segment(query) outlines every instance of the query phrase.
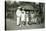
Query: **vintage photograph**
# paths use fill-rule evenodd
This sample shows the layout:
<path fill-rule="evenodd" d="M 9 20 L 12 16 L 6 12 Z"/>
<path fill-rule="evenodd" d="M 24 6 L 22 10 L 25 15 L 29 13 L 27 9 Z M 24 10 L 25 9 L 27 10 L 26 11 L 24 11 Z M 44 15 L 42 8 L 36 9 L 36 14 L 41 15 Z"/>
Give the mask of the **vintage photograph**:
<path fill-rule="evenodd" d="M 45 28 L 45 3 L 37 2 L 32 2 L 20 1 L 16 2 L 18 1 L 5 1 L 5 30 L 18 30 L 31 29 L 40 29 Z"/>

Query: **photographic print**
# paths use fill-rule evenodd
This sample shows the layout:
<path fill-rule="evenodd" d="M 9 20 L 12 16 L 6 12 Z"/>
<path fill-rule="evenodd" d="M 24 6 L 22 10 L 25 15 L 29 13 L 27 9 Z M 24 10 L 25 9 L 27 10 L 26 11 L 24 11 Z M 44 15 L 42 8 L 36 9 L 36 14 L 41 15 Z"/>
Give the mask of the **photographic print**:
<path fill-rule="evenodd" d="M 31 29 L 40 29 L 45 28 L 45 3 L 37 2 L 32 2 L 20 1 L 16 2 L 18 1 L 5 1 L 5 30 L 18 30 Z"/>

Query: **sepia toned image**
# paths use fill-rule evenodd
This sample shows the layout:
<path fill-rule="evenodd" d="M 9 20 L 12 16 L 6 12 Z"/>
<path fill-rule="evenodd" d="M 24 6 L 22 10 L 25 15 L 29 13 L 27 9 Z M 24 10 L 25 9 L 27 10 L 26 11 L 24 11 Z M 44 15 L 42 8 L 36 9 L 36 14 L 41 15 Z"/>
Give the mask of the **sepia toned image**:
<path fill-rule="evenodd" d="M 5 1 L 5 30 L 18 30 L 31 29 L 40 29 L 45 28 L 45 3 L 37 2 L 39 3 L 35 2 L 31 2 L 21 1 L 15 2 L 17 1 Z"/>

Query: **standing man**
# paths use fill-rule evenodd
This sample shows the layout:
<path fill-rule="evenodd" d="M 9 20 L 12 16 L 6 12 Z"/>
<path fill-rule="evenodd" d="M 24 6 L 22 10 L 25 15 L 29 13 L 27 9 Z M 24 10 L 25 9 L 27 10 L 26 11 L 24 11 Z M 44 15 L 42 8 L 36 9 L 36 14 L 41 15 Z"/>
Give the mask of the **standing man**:
<path fill-rule="evenodd" d="M 21 11 L 20 9 L 22 8 L 20 7 L 19 6 L 16 13 L 17 17 L 17 24 L 19 27 L 20 23 Z"/>

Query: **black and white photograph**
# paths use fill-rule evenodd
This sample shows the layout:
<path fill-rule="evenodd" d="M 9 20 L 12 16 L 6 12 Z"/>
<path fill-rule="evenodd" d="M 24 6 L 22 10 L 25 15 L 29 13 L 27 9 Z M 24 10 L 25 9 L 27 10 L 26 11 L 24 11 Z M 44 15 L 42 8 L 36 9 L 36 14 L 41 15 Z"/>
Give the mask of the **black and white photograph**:
<path fill-rule="evenodd" d="M 45 3 L 38 2 L 34 2 L 22 1 L 5 1 L 5 30 L 19 30 L 32 29 L 41 29 L 45 28 Z"/>

